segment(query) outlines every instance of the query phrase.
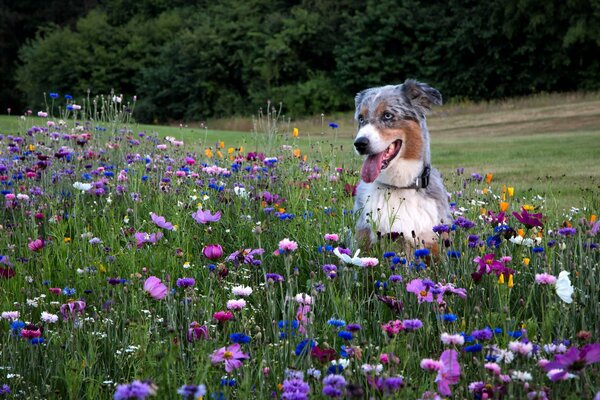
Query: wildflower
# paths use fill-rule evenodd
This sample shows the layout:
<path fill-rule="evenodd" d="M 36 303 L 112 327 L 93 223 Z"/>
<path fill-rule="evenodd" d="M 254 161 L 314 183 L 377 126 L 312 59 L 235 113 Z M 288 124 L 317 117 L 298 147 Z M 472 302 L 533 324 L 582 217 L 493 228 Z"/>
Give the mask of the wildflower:
<path fill-rule="evenodd" d="M 331 122 L 329 123 L 329 127 L 333 129 L 336 129 L 340 126 L 337 123 Z"/>
<path fill-rule="evenodd" d="M 533 344 L 529 342 L 525 343 L 526 342 L 515 341 L 508 343 L 508 349 L 515 353 L 520 354 L 526 356 L 531 356 L 533 349 Z"/>
<path fill-rule="evenodd" d="M 441 341 L 446 345 L 456 345 L 461 346 L 465 343 L 465 339 L 462 335 L 454 334 L 442 333 L 441 336 Z"/>
<path fill-rule="evenodd" d="M 346 327 L 346 331 L 347 330 L 350 332 L 356 332 L 361 330 L 362 328 L 363 327 L 359 324 L 353 323 L 352 324 L 348 324 Z"/>
<path fill-rule="evenodd" d="M 574 292 L 573 287 L 569 278 L 570 273 L 566 271 L 561 271 L 557 280 L 556 281 L 555 286 L 557 295 L 566 303 L 568 304 L 572 303 L 572 296 Z"/>
<path fill-rule="evenodd" d="M 278 250 L 274 253 L 277 255 L 278 254 L 289 254 L 296 250 L 298 248 L 298 244 L 294 241 L 289 240 L 288 238 L 285 238 L 279 242 Z"/>
<path fill-rule="evenodd" d="M 429 371 L 436 371 L 434 372 L 440 371 L 443 367 L 443 362 L 439 361 L 440 360 L 428 359 L 422 359 L 420 363 L 421 368 L 426 370 Z"/>
<path fill-rule="evenodd" d="M 155 396 L 157 389 L 156 385 L 148 381 L 142 381 L 136 380 L 129 384 L 122 384 L 118 385 L 114 394 L 114 400 L 133 399 L 145 399 L 150 396 Z"/>
<path fill-rule="evenodd" d="M 379 262 L 377 258 L 368 257 L 364 257 L 360 259 L 361 266 L 366 268 L 371 267 L 378 265 Z"/>
<path fill-rule="evenodd" d="M 71 301 L 60 306 L 60 311 L 65 321 L 71 318 L 75 319 L 79 313 L 79 316 L 83 314 L 86 307 L 86 303 L 81 300 Z"/>
<path fill-rule="evenodd" d="M 11 320 L 15 320 L 19 319 L 20 315 L 20 312 L 18 311 L 10 311 L 6 312 L 2 312 L 1 317 L 2 319 Z"/>
<path fill-rule="evenodd" d="M 443 365 L 441 369 L 438 372 L 436 379 L 439 393 L 445 396 L 451 396 L 451 391 L 449 385 L 453 385 L 458 383 L 460 376 L 460 365 L 458 362 L 458 353 L 452 349 L 450 350 L 445 350 L 440 357 L 440 361 Z"/>
<path fill-rule="evenodd" d="M 341 339 L 348 340 L 352 340 L 353 338 L 353 336 L 351 332 L 347 331 L 340 331 L 339 333 L 338 331 L 338 335 Z"/>
<path fill-rule="evenodd" d="M 418 299 L 419 304 L 423 302 L 423 301 L 428 302 L 433 302 L 433 295 L 429 289 L 434 285 L 426 285 L 423 279 L 413 279 L 407 284 L 406 289 L 409 292 L 416 294 Z"/>
<path fill-rule="evenodd" d="M 534 227 L 543 227 L 542 218 L 542 214 L 540 213 L 533 214 L 529 214 L 525 208 L 526 207 L 522 207 L 521 213 L 513 212 L 513 216 L 520 222 L 525 225 L 528 230 Z"/>
<path fill-rule="evenodd" d="M 237 296 L 243 297 L 247 297 L 251 295 L 253 291 L 254 290 L 250 287 L 240 286 L 234 286 L 232 289 L 232 293 Z"/>
<path fill-rule="evenodd" d="M 558 230 L 558 234 L 564 236 L 574 236 L 576 233 L 576 228 L 568 227 L 563 227 L 565 228 L 561 228 Z"/>
<path fill-rule="evenodd" d="M 212 364 L 216 364 L 224 362 L 225 366 L 225 370 L 229 373 L 236 369 L 240 368 L 242 365 L 242 360 L 250 358 L 248 354 L 244 353 L 240 350 L 241 344 L 235 343 L 233 344 L 219 349 L 212 353 L 210 357 Z"/>
<path fill-rule="evenodd" d="M 322 266 L 322 269 L 330 280 L 336 278 L 337 274 L 337 266 L 332 264 L 326 264 Z"/>
<path fill-rule="evenodd" d="M 92 188 L 92 184 L 87 183 L 75 182 L 74 184 L 73 182 L 73 187 L 77 190 L 79 190 L 83 192 L 88 191 Z"/>
<path fill-rule="evenodd" d="M 178 278 L 176 282 L 176 285 L 179 287 L 184 288 L 193 287 L 195 284 L 195 279 L 193 278 Z"/>
<path fill-rule="evenodd" d="M 188 400 L 201 399 L 206 395 L 207 391 L 205 385 L 182 385 L 177 391 L 178 394 L 182 395 L 184 400 Z"/>
<path fill-rule="evenodd" d="M 548 373 L 549 378 L 554 381 L 565 379 L 567 378 L 569 373 L 577 373 L 584 369 L 587 366 L 591 364 L 600 362 L 600 343 L 593 343 L 578 349 L 577 347 L 573 346 L 566 353 L 555 355 L 554 360 L 548 363 L 543 367 Z"/>
<path fill-rule="evenodd" d="M 56 323 L 58 320 L 58 316 L 54 314 L 49 313 L 44 311 L 44 312 L 41 313 L 41 319 L 43 322 L 50 323 Z"/>
<path fill-rule="evenodd" d="M 230 335 L 230 338 L 231 342 L 235 343 L 246 344 L 250 342 L 251 341 L 251 337 L 242 333 L 234 333 Z"/>
<path fill-rule="evenodd" d="M 338 397 L 342 397 L 345 389 L 347 385 L 347 383 L 343 375 L 332 374 L 325 377 L 323 381 L 324 386 L 322 392 L 325 395 L 333 398 Z"/>
<path fill-rule="evenodd" d="M 530 381 L 533 379 L 531 373 L 524 371 L 520 371 L 514 370 L 516 371 L 512 371 L 510 377 L 514 380 L 526 382 Z"/>
<path fill-rule="evenodd" d="M 400 332 L 404 330 L 405 330 L 405 328 L 401 320 L 396 320 L 394 321 L 390 321 L 387 323 L 383 325 L 381 325 L 382 330 L 388 335 L 388 337 L 392 338 Z"/>
<path fill-rule="evenodd" d="M 336 234 L 325 234 L 324 237 L 325 240 L 328 241 L 335 242 L 339 241 L 339 236 Z"/>
<path fill-rule="evenodd" d="M 134 235 L 135 238 L 137 243 L 136 244 L 137 248 L 142 248 L 145 243 L 155 244 L 156 243 L 163 237 L 163 233 L 161 232 L 160 232 L 149 234 L 145 232 L 136 232 Z"/>
<path fill-rule="evenodd" d="M 221 322 L 225 322 L 233 318 L 233 314 L 229 311 L 218 311 L 213 314 L 213 317 L 216 321 Z"/>
<path fill-rule="evenodd" d="M 212 222 L 216 222 L 220 220 L 221 216 L 221 212 L 219 211 L 218 211 L 214 214 L 210 214 L 212 213 L 208 210 L 204 211 L 200 209 L 198 211 L 192 214 L 192 216 L 196 222 L 200 223 L 201 224 L 206 224 Z"/>
<path fill-rule="evenodd" d="M 411 330 L 413 331 L 418 329 L 422 327 L 423 326 L 422 322 L 418 319 L 414 319 L 410 320 L 404 320 L 402 323 L 405 329 L 407 330 Z"/>
<path fill-rule="evenodd" d="M 28 247 L 30 251 L 38 251 L 44 248 L 45 243 L 43 239 L 36 239 L 30 242 L 29 241 Z"/>
<path fill-rule="evenodd" d="M 223 250 L 220 244 L 208 244 L 203 247 L 202 252 L 204 256 L 210 260 L 215 260 L 220 258 L 223 254 Z"/>
<path fill-rule="evenodd" d="M 327 323 L 328 324 L 335 327 L 342 327 L 346 325 L 346 323 L 344 320 L 340 320 L 331 318 L 331 319 L 328 320 Z"/>
<path fill-rule="evenodd" d="M 281 399 L 284 400 L 307 400 L 309 397 L 310 387 L 308 383 L 304 382 L 302 378 L 293 378 L 291 379 L 287 379 L 283 381 Z"/>
<path fill-rule="evenodd" d="M 144 285 L 144 290 L 152 297 L 157 300 L 161 300 L 167 295 L 168 289 L 162 282 L 160 279 L 154 276 L 151 276 L 145 280 Z"/>
<path fill-rule="evenodd" d="M 245 307 L 247 303 L 244 299 L 233 299 L 235 300 L 231 300 L 227 301 L 227 308 L 230 310 L 237 311 L 241 310 Z"/>
<path fill-rule="evenodd" d="M 284 280 L 283 276 L 279 274 L 273 273 L 266 273 L 265 276 L 265 280 L 266 278 L 267 282 L 283 282 Z"/>
<path fill-rule="evenodd" d="M 254 259 L 255 256 L 260 255 L 264 253 L 264 249 L 259 248 L 257 249 L 245 249 L 239 250 L 229 255 L 226 259 L 228 261 L 232 261 L 237 267 L 240 263 L 249 264 L 255 264 L 257 260 Z"/>
<path fill-rule="evenodd" d="M 345 251 L 342 250 L 345 250 L 338 247 L 333 250 L 335 255 L 339 258 L 346 264 L 350 264 L 359 266 L 363 265 L 361 260 L 358 256 L 360 252 L 359 248 L 355 253 L 354 257 L 350 257 Z"/>
<path fill-rule="evenodd" d="M 485 328 L 481 330 L 476 330 L 471 333 L 471 336 L 480 341 L 484 341 L 489 340 L 493 337 L 493 333 L 492 330 L 488 327 Z"/>
<path fill-rule="evenodd" d="M 207 325 L 200 325 L 197 321 L 193 321 L 189 326 L 186 337 L 189 342 L 193 342 L 197 341 L 201 339 L 208 340 L 209 338 Z"/>
<path fill-rule="evenodd" d="M 161 216 L 159 216 L 155 213 L 151 213 L 151 218 L 154 223 L 159 227 L 168 230 L 174 230 L 174 227 L 172 223 L 166 221 L 165 217 Z"/>

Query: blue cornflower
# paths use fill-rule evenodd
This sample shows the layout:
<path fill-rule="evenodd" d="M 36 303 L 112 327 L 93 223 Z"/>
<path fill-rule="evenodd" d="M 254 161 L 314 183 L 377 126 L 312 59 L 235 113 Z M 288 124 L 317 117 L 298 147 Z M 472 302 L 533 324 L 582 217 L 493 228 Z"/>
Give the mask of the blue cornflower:
<path fill-rule="evenodd" d="M 543 253 L 544 251 L 544 247 L 535 247 L 532 249 L 533 253 Z"/>
<path fill-rule="evenodd" d="M 18 321 L 13 321 L 10 326 L 10 328 L 12 332 L 11 333 L 16 336 L 19 336 L 21 331 L 25 326 L 25 323 L 17 320 Z"/>
<path fill-rule="evenodd" d="M 50 92 L 52 93 L 49 93 L 49 96 L 53 99 L 57 99 L 59 96 L 59 94 L 54 92 Z"/>
<path fill-rule="evenodd" d="M 335 365 L 330 365 L 328 369 L 328 374 L 340 374 L 342 373 L 344 369 L 342 365 L 340 364 L 333 364 Z"/>
<path fill-rule="evenodd" d="M 251 340 L 250 336 L 246 335 L 243 333 L 234 333 L 230 335 L 230 338 L 231 342 L 235 343 L 244 344 L 249 343 Z"/>
<path fill-rule="evenodd" d="M 427 249 L 418 249 L 414 251 L 415 258 L 426 257 L 430 255 L 430 251 Z"/>
<path fill-rule="evenodd" d="M 44 339 L 40 337 L 38 338 L 33 338 L 29 340 L 29 343 L 33 345 L 40 344 L 44 343 Z"/>
<path fill-rule="evenodd" d="M 383 256 L 384 258 L 388 258 L 393 257 L 395 256 L 395 252 L 385 252 Z"/>
<path fill-rule="evenodd" d="M 329 123 L 329 127 L 331 127 L 332 129 L 336 129 L 340 126 L 337 123 L 331 122 Z"/>
<path fill-rule="evenodd" d="M 341 339 L 348 340 L 352 340 L 353 338 L 353 336 L 351 332 L 345 331 L 340 331 L 338 334 L 338 335 Z"/>
<path fill-rule="evenodd" d="M 226 378 L 222 378 L 221 381 L 221 386 L 227 386 L 232 387 L 236 386 L 236 381 L 234 378 L 230 379 Z"/>
<path fill-rule="evenodd" d="M 392 259 L 392 263 L 395 264 L 400 264 L 398 263 L 405 265 L 407 261 L 405 258 L 395 257 Z"/>
<path fill-rule="evenodd" d="M 455 314 L 449 313 L 447 313 L 443 315 L 443 321 L 446 322 L 454 322 L 457 320 L 457 316 Z"/>
<path fill-rule="evenodd" d="M 467 352 L 479 352 L 481 351 L 483 347 L 480 343 L 464 347 L 464 350 Z"/>
<path fill-rule="evenodd" d="M 65 287 L 64 289 L 63 287 L 62 293 L 67 296 L 72 296 L 76 293 L 76 289 L 74 288 Z"/>
<path fill-rule="evenodd" d="M 65 93 L 64 98 L 68 100 L 72 100 L 73 99 L 72 95 L 68 94 L 66 94 Z"/>
<path fill-rule="evenodd" d="M 300 342 L 297 345 L 295 349 L 295 354 L 298 356 L 304 353 L 309 353 L 311 348 L 312 349 L 315 345 L 316 347 L 316 342 L 312 340 L 306 339 L 305 339 Z"/>
<path fill-rule="evenodd" d="M 335 327 L 342 327 L 346 325 L 346 323 L 344 320 L 332 319 L 334 318 L 327 320 L 327 324 L 331 325 Z"/>
<path fill-rule="evenodd" d="M 509 331 L 509 336 L 510 336 L 514 338 L 520 338 L 522 335 L 522 331 L 520 330 L 516 330 L 518 331 Z"/>
<path fill-rule="evenodd" d="M 461 252 L 459 251 L 453 250 L 449 250 L 447 253 L 448 257 L 450 258 L 454 258 L 459 259 L 461 256 Z"/>

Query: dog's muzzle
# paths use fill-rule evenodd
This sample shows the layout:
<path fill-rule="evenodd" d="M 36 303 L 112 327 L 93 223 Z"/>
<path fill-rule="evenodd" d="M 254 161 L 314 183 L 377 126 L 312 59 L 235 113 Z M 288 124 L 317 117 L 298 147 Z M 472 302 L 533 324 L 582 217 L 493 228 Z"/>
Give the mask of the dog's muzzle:
<path fill-rule="evenodd" d="M 355 140 L 354 145 L 356 149 L 359 154 L 364 155 L 367 151 L 368 146 L 369 144 L 369 140 L 368 138 L 363 136 Z"/>

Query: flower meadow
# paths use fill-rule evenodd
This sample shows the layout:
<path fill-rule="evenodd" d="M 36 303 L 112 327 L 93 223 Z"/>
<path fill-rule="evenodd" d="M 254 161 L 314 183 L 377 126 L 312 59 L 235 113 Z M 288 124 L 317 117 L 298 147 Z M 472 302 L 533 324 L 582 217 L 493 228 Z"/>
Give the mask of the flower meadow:
<path fill-rule="evenodd" d="M 359 249 L 353 238 L 352 189 L 359 179 L 357 157 L 335 147 L 303 154 L 296 145 L 298 130 L 272 145 L 250 149 L 235 143 L 190 143 L 109 123 L 53 118 L 45 113 L 45 124 L 24 127 L 22 133 L 0 133 L 0 398 L 228 399 L 387 398 L 428 399 L 452 398 L 600 399 L 600 326 L 600 224 L 592 208 L 553 209 L 549 200 L 493 180 L 493 172 L 457 170 L 445 178 L 454 218 L 433 228 L 439 235 L 439 254 L 434 254 L 417 242 L 409 253 L 394 234 L 382 238 L 370 248 Z"/>

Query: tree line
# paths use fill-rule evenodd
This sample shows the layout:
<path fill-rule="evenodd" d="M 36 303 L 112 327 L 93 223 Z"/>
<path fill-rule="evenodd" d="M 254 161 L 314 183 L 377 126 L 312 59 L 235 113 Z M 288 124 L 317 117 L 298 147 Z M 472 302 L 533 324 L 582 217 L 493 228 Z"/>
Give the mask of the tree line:
<path fill-rule="evenodd" d="M 233 115 L 250 115 L 269 100 L 282 103 L 287 115 L 298 116 L 351 109 L 356 92 L 371 86 L 401 82 L 409 77 L 428 82 L 449 98 L 485 100 L 553 91 L 595 90 L 600 88 L 600 2 L 579 0 L 450 0 L 443 2 L 420 0 L 234 0 L 189 2 L 181 0 L 89 0 L 68 13 L 71 17 L 47 22 L 47 15 L 38 16 L 38 30 L 16 46 L 2 46 L 16 53 L 12 63 L 5 60 L 0 64 L 3 96 L 22 107 L 41 108 L 44 93 L 54 92 L 82 97 L 90 90 L 92 94 L 108 93 L 112 89 L 127 96 L 137 95 L 135 117 L 141 121 L 196 120 Z M 9 9 L 35 2 L 7 2 L 0 13 L 0 20 L 14 21 Z M 59 7 L 66 2 L 49 1 L 49 7 Z M 0 27 L 0 43 L 7 32 Z"/>

